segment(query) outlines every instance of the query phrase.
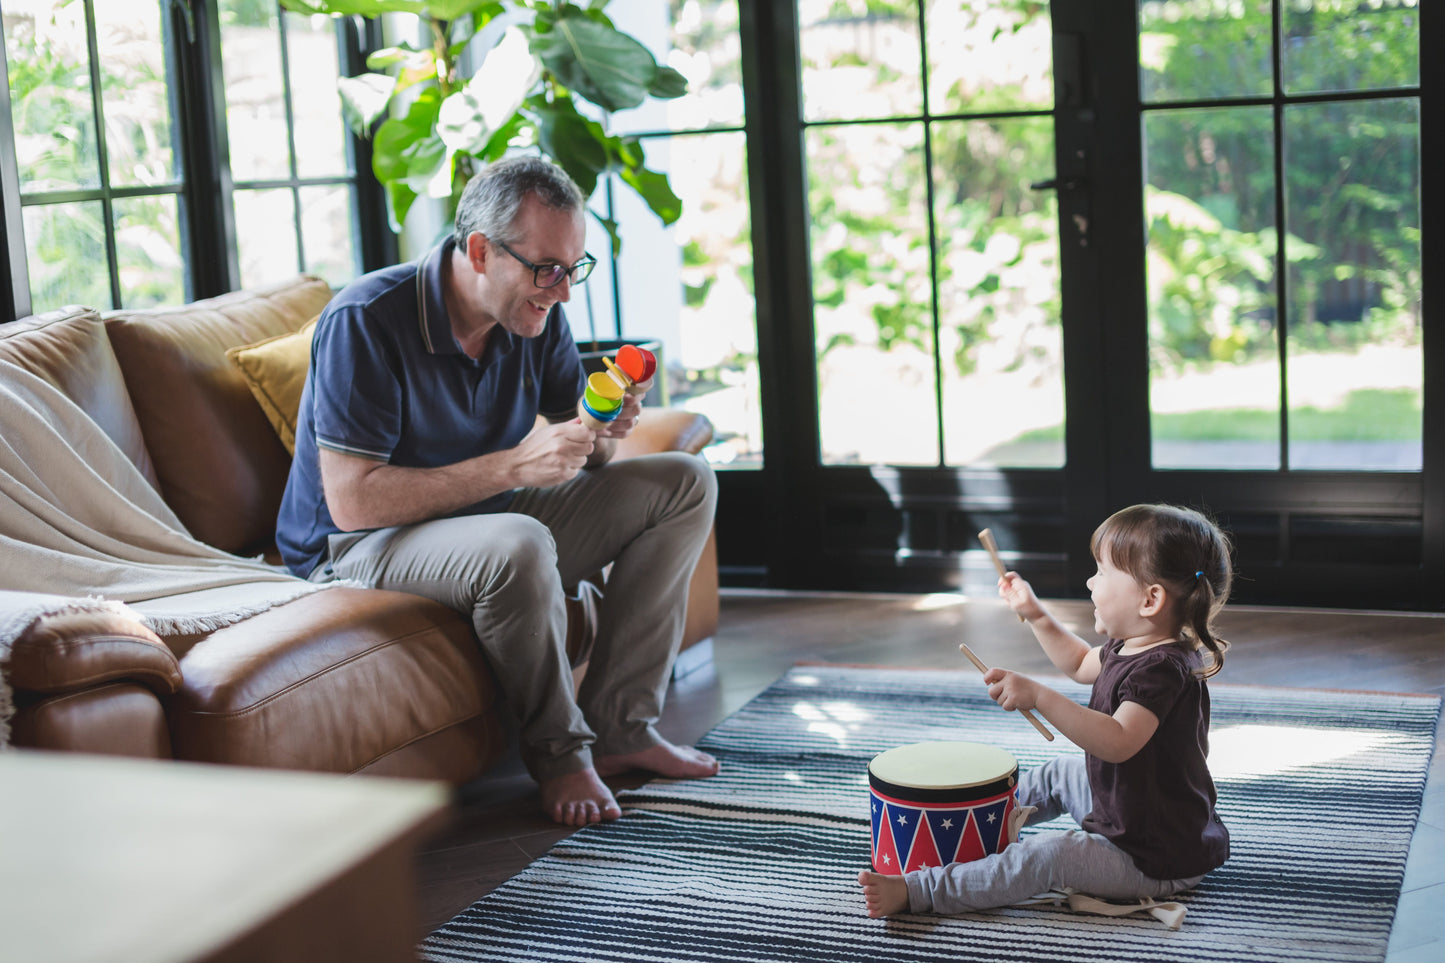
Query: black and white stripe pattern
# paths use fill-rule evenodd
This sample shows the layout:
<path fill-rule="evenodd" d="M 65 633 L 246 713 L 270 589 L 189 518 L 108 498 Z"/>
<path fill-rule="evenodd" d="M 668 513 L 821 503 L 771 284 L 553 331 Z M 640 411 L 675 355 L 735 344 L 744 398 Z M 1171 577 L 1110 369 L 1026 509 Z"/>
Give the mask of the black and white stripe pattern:
<path fill-rule="evenodd" d="M 867 762 L 880 751 L 907 743 L 964 738 L 1013 751 L 1023 770 L 1075 748 L 1062 738 L 1047 744 L 1025 721 L 989 702 L 976 673 L 799 666 L 708 735 L 701 745 L 722 759 L 723 771 L 712 779 L 682 782 L 658 780 L 622 797 L 623 819 L 578 831 L 527 870 L 431 934 L 420 950 L 431 961 L 827 961 L 831 963 L 1044 960 L 1350 961 L 1383 960 L 1441 710 L 1438 698 L 1213 685 L 1212 765 L 1220 793 L 1219 809 L 1232 834 L 1231 860 L 1180 901 L 1189 907 L 1183 929 L 1172 933 L 1150 918 L 1077 915 L 1053 906 L 1002 909 L 955 918 L 908 916 L 885 921 L 867 919 L 855 875 L 869 860 Z M 1072 827 L 1066 817 L 1024 832 L 1056 832 Z M 1060 681 L 1056 686 L 1082 703 L 1088 690 Z"/>

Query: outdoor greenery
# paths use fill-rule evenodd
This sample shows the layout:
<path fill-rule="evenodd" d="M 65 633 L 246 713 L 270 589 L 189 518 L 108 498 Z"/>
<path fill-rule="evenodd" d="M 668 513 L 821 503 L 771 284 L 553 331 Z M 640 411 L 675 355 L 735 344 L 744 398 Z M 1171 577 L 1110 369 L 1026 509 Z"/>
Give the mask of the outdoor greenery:
<path fill-rule="evenodd" d="M 73 302 L 112 307 L 105 262 L 107 224 L 100 200 L 51 200 L 46 193 L 79 190 L 97 191 L 102 185 L 82 0 L 59 0 L 32 16 L 6 11 L 5 32 L 10 100 L 24 208 L 32 302 L 38 310 Z M 165 66 L 148 39 L 159 35 L 159 8 L 149 22 L 99 22 L 107 30 L 101 41 L 101 89 L 108 164 L 107 180 L 111 186 L 164 188 L 176 182 L 169 119 L 165 111 Z M 160 193 L 116 202 L 113 226 L 125 307 L 158 304 L 183 294 L 175 196 Z"/>
<path fill-rule="evenodd" d="M 1304 406 L 1290 409 L 1290 436 L 1293 441 L 1326 441 L 1347 438 L 1353 441 L 1419 441 L 1418 425 L 1421 414 L 1421 399 L 1418 392 L 1404 390 L 1366 389 L 1348 392 L 1339 406 L 1327 408 Z M 1254 408 L 1226 407 L 1199 412 L 1155 413 L 1150 422 L 1157 436 L 1180 441 L 1277 442 L 1279 435 L 1279 417 L 1276 411 Z M 1032 443 L 1042 441 L 1063 441 L 1063 425 L 1021 434 L 1013 443 Z"/>
<path fill-rule="evenodd" d="M 666 225 L 675 222 L 682 208 L 665 175 L 649 169 L 639 139 L 608 134 L 606 114 L 635 107 L 648 97 L 675 98 L 686 92 L 686 80 L 674 69 L 660 65 L 643 44 L 615 28 L 604 12 L 608 0 L 592 0 L 586 5 L 539 0 L 281 0 L 289 10 L 306 13 L 376 17 L 396 13 L 416 16 L 431 44 L 421 48 L 407 41 L 368 56 L 370 73 L 342 80 L 341 93 L 350 124 L 360 136 L 373 136 L 373 169 L 388 194 L 393 229 L 399 230 L 408 210 L 420 195 L 446 199 L 449 218 L 469 177 L 481 166 L 519 145 L 534 146 L 561 165 L 589 196 L 603 174 L 614 171 Z M 462 74 L 465 55 L 484 49 L 471 76 Z M 615 250 L 620 244 L 615 222 L 597 214 L 612 237 Z"/>
<path fill-rule="evenodd" d="M 1275 354 L 1277 309 L 1274 141 L 1269 107 L 1154 110 L 1146 113 L 1151 334 L 1156 363 L 1168 367 L 1200 361 L 1242 361 Z M 1313 349 L 1387 340 L 1418 343 L 1420 305 L 1418 112 L 1412 100 L 1385 98 L 1373 101 L 1302 105 L 1286 109 L 1288 317 L 1293 344 Z M 1057 244 L 1053 197 L 1029 187 L 1054 169 L 1049 124 L 933 123 L 936 258 L 941 324 L 954 333 L 952 367 L 961 376 L 975 371 L 980 346 L 1003 339 L 1019 343 L 1018 365 L 1038 340 L 999 331 L 1000 318 L 1019 315 L 1019 293 L 1000 284 L 1001 275 L 1039 245 Z M 864 215 L 845 208 L 847 189 L 873 157 L 847 159 L 840 132 L 828 127 L 812 137 L 810 171 L 816 301 L 826 308 L 865 299 L 875 324 L 867 340 L 885 352 L 905 345 L 932 351 L 932 318 L 926 292 L 897 278 L 900 244 L 911 250 L 930 242 L 919 230 L 921 185 L 901 183 L 919 172 L 917 160 L 898 160 L 899 176 L 882 181 L 889 203 Z M 1175 100 L 1271 94 L 1270 1 L 1165 0 L 1141 5 L 1146 90 L 1153 100 Z M 1385 90 L 1418 83 L 1418 5 L 1412 0 L 1368 2 L 1285 2 L 1287 91 Z M 835 0 L 822 17 L 916 33 L 917 6 L 909 2 Z M 980 112 L 1031 102 L 1016 85 L 994 83 L 972 90 L 958 84 L 943 93 L 948 108 Z M 1048 28 L 1048 4 L 1022 1 L 987 4 L 1003 21 L 994 35 Z M 1060 304 L 1038 294 L 1025 313 L 1039 323 L 1057 326 Z M 861 331 L 819 331 L 819 357 L 844 344 L 859 344 Z M 898 82 L 896 64 L 872 63 L 878 86 Z M 992 258 L 982 270 L 949 257 L 962 249 Z M 845 50 L 815 68 L 848 69 L 859 57 Z M 954 3 L 928 3 L 930 17 Z M 989 243 L 1000 235 L 1017 238 L 1018 244 Z M 1044 256 L 1040 266 L 1056 269 L 1056 257 Z"/>
<path fill-rule="evenodd" d="M 1375 100 L 1287 106 L 1284 115 L 1287 321 L 1293 345 L 1315 349 L 1389 340 L 1418 344 L 1420 311 L 1419 115 L 1415 101 L 1385 96 Z M 1274 354 L 1276 333 L 1276 195 L 1273 124 L 1269 107 L 1158 110 L 1147 114 L 1151 307 L 1155 363 L 1167 366 L 1203 359 L 1234 361 Z M 1418 83 L 1418 5 L 1412 0 L 1285 2 L 1283 55 L 1286 92 L 1296 94 L 1323 91 L 1389 90 Z M 1143 4 L 1141 46 L 1158 58 L 1146 64 L 1146 87 L 1157 101 L 1218 96 L 1269 96 L 1269 2 L 1250 2 L 1245 16 L 1223 3 L 1170 1 Z"/>

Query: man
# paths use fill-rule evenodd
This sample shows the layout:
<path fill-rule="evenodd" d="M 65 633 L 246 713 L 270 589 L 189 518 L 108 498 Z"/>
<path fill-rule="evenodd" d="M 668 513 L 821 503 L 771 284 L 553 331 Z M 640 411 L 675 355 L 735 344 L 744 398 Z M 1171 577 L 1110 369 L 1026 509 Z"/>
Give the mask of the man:
<path fill-rule="evenodd" d="M 429 597 L 471 616 L 478 639 L 519 721 L 523 760 L 540 785 L 543 809 L 557 822 L 575 826 L 619 817 L 620 809 L 601 777 L 640 767 L 674 779 L 715 774 L 717 761 L 694 748 L 668 743 L 655 729 L 683 625 L 688 583 L 714 517 L 717 481 L 703 460 L 679 452 L 609 463 L 617 440 L 629 434 L 639 418 L 640 400 L 629 396 L 615 422 L 595 434 L 577 419 L 576 406 L 586 381 L 561 305 L 596 263 L 585 251 L 584 198 L 564 171 L 539 157 L 516 157 L 491 165 L 470 180 L 458 205 L 454 234 L 418 262 L 384 269 L 360 278 L 334 297 L 319 321 L 300 410 L 295 455 L 278 522 L 278 542 L 288 567 L 313 581 L 343 578 Z M 575 700 L 566 651 L 565 590 L 612 562 L 589 671 Z"/>

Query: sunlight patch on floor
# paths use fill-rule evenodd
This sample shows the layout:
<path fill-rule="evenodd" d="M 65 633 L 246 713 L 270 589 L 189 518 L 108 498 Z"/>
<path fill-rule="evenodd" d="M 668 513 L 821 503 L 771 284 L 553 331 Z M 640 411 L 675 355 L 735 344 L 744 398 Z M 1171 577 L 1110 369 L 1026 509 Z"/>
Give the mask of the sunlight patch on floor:
<path fill-rule="evenodd" d="M 912 610 L 919 612 L 933 611 L 965 604 L 969 601 L 968 596 L 955 593 L 931 593 L 921 597 L 912 605 Z"/>
<path fill-rule="evenodd" d="M 851 702 L 831 702 L 819 705 L 799 700 L 792 708 L 792 713 L 808 723 L 807 731 L 833 739 L 840 747 L 848 745 L 850 733 L 860 731 L 863 722 L 868 718 L 866 711 Z"/>
<path fill-rule="evenodd" d="M 1311 728 L 1246 724 L 1213 729 L 1210 734 L 1209 767 L 1214 778 L 1248 779 L 1321 764 L 1380 749 L 1391 741 L 1391 733 L 1366 730 L 1317 729 Z"/>

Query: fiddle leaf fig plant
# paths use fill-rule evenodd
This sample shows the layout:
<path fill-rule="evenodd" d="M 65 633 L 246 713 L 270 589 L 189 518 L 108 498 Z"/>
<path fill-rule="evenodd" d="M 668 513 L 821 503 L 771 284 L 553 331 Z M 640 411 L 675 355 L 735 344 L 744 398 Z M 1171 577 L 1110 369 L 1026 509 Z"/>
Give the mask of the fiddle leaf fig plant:
<path fill-rule="evenodd" d="M 664 174 L 647 169 L 644 149 L 638 138 L 610 135 L 603 123 L 578 108 L 578 98 L 602 109 L 602 116 L 639 106 L 648 98 L 673 99 L 687 92 L 687 80 L 677 71 L 659 63 L 643 44 L 615 27 L 603 12 L 609 0 L 592 0 L 586 5 L 538 0 L 281 0 L 283 6 L 297 13 L 376 18 L 389 14 L 412 14 L 421 21 L 429 46 L 402 43 L 369 54 L 366 73 L 339 81 L 343 110 L 353 131 L 373 140 L 373 170 L 386 191 L 392 228 L 397 231 L 415 201 L 422 196 L 444 199 L 450 217 L 469 177 L 516 146 L 533 146 L 562 167 L 588 196 L 605 173 L 616 173 L 666 225 L 677 221 L 682 206 Z M 501 17 L 507 26 L 488 35 L 496 37 L 469 78 L 460 75 L 460 60 L 475 38 Z M 597 215 L 618 249 L 619 240 L 616 223 Z"/>

